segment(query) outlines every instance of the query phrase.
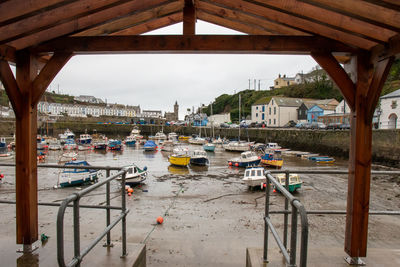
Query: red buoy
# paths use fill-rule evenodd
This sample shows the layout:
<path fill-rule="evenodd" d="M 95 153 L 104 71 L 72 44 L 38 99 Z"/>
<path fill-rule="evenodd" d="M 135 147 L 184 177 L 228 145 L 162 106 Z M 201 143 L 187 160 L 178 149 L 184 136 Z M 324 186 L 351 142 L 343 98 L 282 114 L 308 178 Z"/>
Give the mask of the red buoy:
<path fill-rule="evenodd" d="M 239 165 L 239 163 L 235 163 L 235 166 L 238 167 Z"/>
<path fill-rule="evenodd" d="M 162 224 L 163 222 L 163 217 L 162 216 L 158 216 L 156 220 L 158 224 Z"/>

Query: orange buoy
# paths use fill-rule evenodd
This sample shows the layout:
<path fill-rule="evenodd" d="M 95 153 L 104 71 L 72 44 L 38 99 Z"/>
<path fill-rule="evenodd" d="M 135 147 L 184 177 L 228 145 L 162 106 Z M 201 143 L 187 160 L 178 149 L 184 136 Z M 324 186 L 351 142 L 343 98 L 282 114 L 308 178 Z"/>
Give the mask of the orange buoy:
<path fill-rule="evenodd" d="M 129 188 L 127 191 L 129 192 L 127 193 L 133 193 L 133 188 Z"/>
<path fill-rule="evenodd" d="M 238 167 L 239 165 L 239 163 L 235 163 L 235 166 Z"/>
<path fill-rule="evenodd" d="M 274 189 L 273 192 L 276 193 L 276 189 Z"/>
<path fill-rule="evenodd" d="M 228 166 L 232 166 L 232 162 L 227 163 L 230 165 Z"/>
<path fill-rule="evenodd" d="M 131 196 L 133 194 L 129 192 L 128 195 L 129 196 Z"/>
<path fill-rule="evenodd" d="M 162 216 L 158 216 L 156 220 L 158 224 L 162 224 L 163 222 L 163 217 Z"/>

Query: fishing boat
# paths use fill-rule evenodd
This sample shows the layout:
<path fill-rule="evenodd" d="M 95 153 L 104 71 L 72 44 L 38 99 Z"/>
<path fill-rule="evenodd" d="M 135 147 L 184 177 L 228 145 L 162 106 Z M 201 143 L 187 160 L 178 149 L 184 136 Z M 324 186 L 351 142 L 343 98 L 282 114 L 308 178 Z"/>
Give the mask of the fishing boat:
<path fill-rule="evenodd" d="M 250 168 L 246 168 L 242 181 L 251 188 L 258 186 L 260 186 L 262 189 L 263 187 L 263 186 L 266 182 L 265 171 L 263 167 L 248 167 Z"/>
<path fill-rule="evenodd" d="M 168 140 L 164 142 L 163 143 L 160 148 L 162 152 L 163 151 L 168 152 L 172 152 L 174 148 L 174 142 L 170 140 Z"/>
<path fill-rule="evenodd" d="M 132 130 L 131 131 L 130 136 L 132 136 L 136 139 L 142 139 L 143 137 L 144 136 L 140 135 L 140 131 L 141 132 L 138 127 L 139 126 L 134 126 Z"/>
<path fill-rule="evenodd" d="M 199 137 L 193 137 L 195 138 L 191 138 L 187 141 L 191 144 L 200 145 L 202 145 L 208 142 L 207 141 L 205 138 Z"/>
<path fill-rule="evenodd" d="M 97 140 L 99 141 L 95 141 L 93 144 L 93 148 L 96 150 L 106 150 L 108 145 L 106 140 L 102 141 L 104 140 Z"/>
<path fill-rule="evenodd" d="M 298 174 L 294 174 L 293 173 L 289 174 L 289 189 L 288 191 L 292 193 L 296 191 L 297 189 L 301 188 L 302 184 L 303 183 Z M 286 174 L 284 173 L 279 174 L 275 175 L 275 177 L 279 183 L 283 186 L 287 185 L 286 184 Z"/>
<path fill-rule="evenodd" d="M 203 149 L 206 151 L 210 152 L 214 152 L 215 150 L 216 145 L 212 143 L 207 143 L 203 145 Z"/>
<path fill-rule="evenodd" d="M 320 163 L 325 163 L 327 164 L 336 162 L 335 161 L 335 159 L 331 157 L 327 156 L 312 156 L 314 157 L 309 157 L 308 159 L 315 162 Z"/>
<path fill-rule="evenodd" d="M 240 157 L 234 158 L 228 161 L 228 166 L 243 167 L 255 166 L 259 165 L 261 158 L 255 153 L 251 151 L 247 151 L 241 153 Z"/>
<path fill-rule="evenodd" d="M 178 138 L 179 141 L 184 141 L 184 142 L 189 140 L 190 138 L 191 137 L 187 136 L 180 135 Z"/>
<path fill-rule="evenodd" d="M 174 132 L 170 132 L 168 135 L 168 140 L 175 141 L 179 140 L 178 139 L 178 135 Z"/>
<path fill-rule="evenodd" d="M 158 132 L 153 136 L 149 136 L 149 139 L 156 140 L 166 140 L 167 138 L 167 136 L 161 131 L 159 132 Z"/>
<path fill-rule="evenodd" d="M 43 136 L 38 135 L 37 138 L 37 150 L 43 150 L 48 149 L 48 145 L 45 139 L 46 138 L 41 137 Z"/>
<path fill-rule="evenodd" d="M 61 143 L 63 144 L 67 141 L 66 140 L 70 139 L 74 140 L 75 138 L 75 134 L 71 131 L 68 129 L 67 128 L 63 134 L 59 134 L 59 138 Z"/>
<path fill-rule="evenodd" d="M 191 155 L 190 160 L 190 164 L 204 166 L 208 164 L 209 162 L 209 160 L 206 152 L 202 150 L 194 150 Z"/>
<path fill-rule="evenodd" d="M 60 158 L 59 157 L 58 163 L 65 163 L 71 161 L 75 161 L 77 158 L 77 153 L 73 152 L 65 152 L 67 153 L 63 153 Z"/>
<path fill-rule="evenodd" d="M 281 147 L 276 143 L 270 142 L 268 143 L 267 143 L 265 148 L 269 150 L 281 149 Z"/>
<path fill-rule="evenodd" d="M 93 148 L 89 145 L 85 145 L 79 144 L 81 145 L 78 145 L 77 149 L 80 151 L 85 151 L 90 150 Z"/>
<path fill-rule="evenodd" d="M 61 150 L 62 148 L 61 144 L 55 143 L 50 144 L 48 145 L 48 149 L 51 150 L 55 151 L 57 150 Z"/>
<path fill-rule="evenodd" d="M 38 152 L 37 153 L 37 162 L 43 162 L 46 158 L 46 154 L 44 152 L 40 151 Z"/>
<path fill-rule="evenodd" d="M 81 134 L 78 140 L 78 143 L 81 144 L 91 144 L 92 140 L 92 138 L 90 134 Z"/>
<path fill-rule="evenodd" d="M 5 148 L 6 146 L 6 141 L 4 137 L 3 137 L 1 138 L 0 139 L 0 148 Z"/>
<path fill-rule="evenodd" d="M 283 164 L 283 160 L 280 154 L 280 153 L 267 152 L 262 156 L 261 157 L 261 164 L 268 166 L 266 167 L 271 167 L 279 169 L 281 168 Z"/>
<path fill-rule="evenodd" d="M 156 151 L 157 149 L 157 144 L 153 141 L 152 140 L 148 140 L 148 142 L 147 140 L 143 147 L 144 149 L 144 151 Z"/>
<path fill-rule="evenodd" d="M 64 145 L 63 149 L 66 150 L 72 150 L 77 149 L 78 146 L 77 145 L 73 139 L 67 139 Z"/>
<path fill-rule="evenodd" d="M 251 146 L 255 143 L 251 142 L 247 142 L 241 141 L 242 142 L 235 141 L 233 141 L 226 144 L 223 144 L 223 148 L 227 151 L 236 152 L 243 152 L 251 150 Z"/>
<path fill-rule="evenodd" d="M 169 162 L 173 165 L 177 166 L 186 167 L 190 162 L 190 157 L 188 154 L 187 150 L 183 148 L 176 148 L 173 150 L 173 154 L 168 157 Z"/>
<path fill-rule="evenodd" d="M 108 142 L 108 148 L 109 150 L 118 151 L 122 150 L 122 142 L 119 140 L 110 139 Z"/>
<path fill-rule="evenodd" d="M 125 145 L 129 147 L 134 146 L 135 146 L 136 142 L 136 137 L 132 135 L 128 136 L 127 136 L 125 140 Z"/>
<path fill-rule="evenodd" d="M 133 164 L 123 167 L 127 169 L 125 180 L 125 184 L 130 186 L 142 183 L 146 178 L 148 173 L 147 172 L 147 168 L 146 166 L 142 169 L 137 166 L 138 165 Z M 121 180 L 123 178 L 119 177 L 118 176 L 117 180 Z"/>
<path fill-rule="evenodd" d="M 81 185 L 92 184 L 98 181 L 98 176 L 99 170 L 90 169 L 65 168 L 60 173 L 58 179 L 58 187 L 81 186 Z M 71 161 L 65 163 L 64 166 L 91 166 L 87 161 Z"/>

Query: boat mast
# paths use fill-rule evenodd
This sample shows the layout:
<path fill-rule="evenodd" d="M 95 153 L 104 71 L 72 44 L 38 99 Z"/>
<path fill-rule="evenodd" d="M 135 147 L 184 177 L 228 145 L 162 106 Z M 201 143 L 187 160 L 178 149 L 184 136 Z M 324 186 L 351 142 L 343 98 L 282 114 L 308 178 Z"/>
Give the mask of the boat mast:
<path fill-rule="evenodd" d="M 213 126 L 214 123 L 212 119 L 211 123 L 212 127 L 212 138 L 214 139 L 215 138 L 214 135 L 214 124 Z M 213 114 L 212 102 L 211 105 L 211 118 Z"/>
<path fill-rule="evenodd" d="M 241 106 L 241 96 L 239 93 L 239 131 L 238 142 L 240 142 L 240 120 Z"/>

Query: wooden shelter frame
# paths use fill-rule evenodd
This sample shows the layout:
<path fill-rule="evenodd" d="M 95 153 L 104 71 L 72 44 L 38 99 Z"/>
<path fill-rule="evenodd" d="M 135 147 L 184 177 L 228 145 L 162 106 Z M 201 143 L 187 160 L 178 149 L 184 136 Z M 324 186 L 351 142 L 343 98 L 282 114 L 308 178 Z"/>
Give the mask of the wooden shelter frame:
<path fill-rule="evenodd" d="M 0 2 L 0 78 L 5 88 L 16 116 L 16 221 L 17 227 L 16 244 L 30 245 L 38 239 L 37 176 L 36 147 L 37 119 L 37 104 L 52 80 L 73 55 L 119 53 L 191 53 L 302 54 L 311 55 L 337 84 L 351 109 L 351 136 L 345 243 L 345 251 L 352 257 L 365 257 L 367 252 L 368 221 L 370 186 L 372 131 L 372 117 L 383 86 L 395 57 L 400 53 L 400 3 L 396 0 L 284 0 L 151 0 L 147 1 L 133 0 L 31 0 L 10 0 Z M 239 31 L 248 35 L 195 35 L 195 27 L 197 19 Z M 140 34 L 183 21 L 183 35 L 165 36 L 145 36 Z M 16 77 L 12 73 L 9 63 L 16 65 Z M 341 64 L 346 64 L 346 72 Z"/>

